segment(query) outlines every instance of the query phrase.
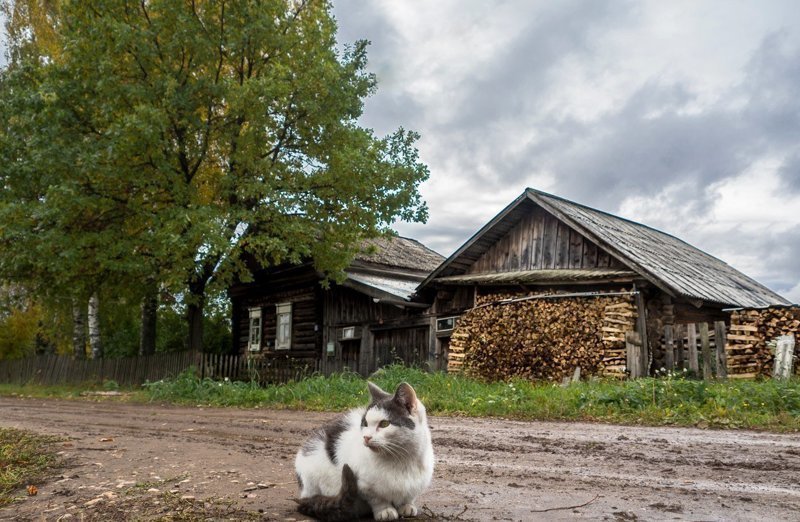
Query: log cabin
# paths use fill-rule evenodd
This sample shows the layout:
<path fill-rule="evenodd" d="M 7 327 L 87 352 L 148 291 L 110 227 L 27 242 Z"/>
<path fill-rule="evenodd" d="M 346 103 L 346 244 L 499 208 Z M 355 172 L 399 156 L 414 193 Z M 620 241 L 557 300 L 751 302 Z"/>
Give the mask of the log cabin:
<path fill-rule="evenodd" d="M 258 359 L 293 359 L 325 374 L 347 369 L 366 375 L 389 362 L 400 361 L 436 370 L 458 371 L 464 358 L 463 345 L 470 332 L 459 331 L 459 318 L 477 306 L 513 299 L 572 299 L 573 303 L 614 294 L 630 304 L 613 304 L 600 333 L 606 350 L 597 373 L 640 376 L 653 373 L 657 368 L 691 367 L 700 339 L 693 325 L 714 337 L 714 323 L 731 322 L 727 309 L 790 304 L 784 298 L 720 260 L 671 235 L 639 223 L 530 188 L 527 189 L 446 259 L 415 240 L 401 237 L 373 240 L 374 251 L 356 257 L 342 283 L 324 287 L 322 274 L 315 271 L 311 262 L 254 270 L 254 282 L 231 286 L 234 353 L 247 353 Z M 637 346 L 634 356 L 627 340 Z"/>
<path fill-rule="evenodd" d="M 409 364 L 424 365 L 428 358 L 428 319 L 422 312 L 431 305 L 412 298 L 419 284 L 444 258 L 415 240 L 402 237 L 372 239 L 363 245 L 362 252 L 350 265 L 342 282 L 325 286 L 323 274 L 316 271 L 310 261 L 296 265 L 285 265 L 254 270 L 253 282 L 235 284 L 229 290 L 232 308 L 233 353 L 246 354 L 257 360 L 288 360 L 326 374 L 348 370 L 366 375 L 388 363 L 399 361 Z"/>

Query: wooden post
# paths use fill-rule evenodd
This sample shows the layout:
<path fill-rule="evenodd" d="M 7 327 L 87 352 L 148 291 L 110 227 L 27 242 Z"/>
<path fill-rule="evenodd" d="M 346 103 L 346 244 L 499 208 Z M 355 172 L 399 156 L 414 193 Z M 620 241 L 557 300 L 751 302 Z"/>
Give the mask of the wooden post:
<path fill-rule="evenodd" d="M 686 368 L 685 355 L 684 343 L 685 335 L 685 325 L 679 324 L 675 326 L 675 332 L 676 354 L 676 368 L 682 370 Z"/>
<path fill-rule="evenodd" d="M 442 366 L 441 355 L 437 350 L 436 325 L 437 319 L 435 315 L 431 315 L 428 325 L 429 332 L 428 339 L 428 362 L 429 370 L 434 371 L 440 370 Z M 444 364 L 446 368 L 446 362 Z"/>
<path fill-rule="evenodd" d="M 687 325 L 688 362 L 688 368 L 695 376 L 699 376 L 699 370 L 697 346 L 696 325 L 693 323 Z"/>
<path fill-rule="evenodd" d="M 639 336 L 640 346 L 640 368 L 641 376 L 645 376 L 649 374 L 649 366 L 650 356 L 646 322 L 647 318 L 643 295 L 640 288 L 635 298 L 637 309 L 637 331 Z M 634 290 L 638 289 L 634 285 Z"/>
<path fill-rule="evenodd" d="M 724 321 L 717 321 L 714 323 L 715 331 L 716 359 L 716 367 L 717 369 L 716 376 L 721 379 L 727 379 L 727 368 L 726 345 L 726 327 Z"/>
<path fill-rule="evenodd" d="M 705 380 L 709 380 L 713 377 L 711 363 L 712 365 L 712 360 L 709 337 L 708 323 L 703 322 L 699 324 L 701 344 L 701 348 L 703 360 L 703 377 Z"/>
<path fill-rule="evenodd" d="M 636 332 L 630 331 L 625 333 L 626 353 L 626 365 L 631 379 L 640 378 L 644 376 L 644 368 L 642 364 L 642 343 L 638 333 Z"/>
<path fill-rule="evenodd" d="M 675 366 L 674 361 L 674 346 L 673 325 L 669 324 L 664 325 L 664 365 L 667 371 L 673 371 Z"/>

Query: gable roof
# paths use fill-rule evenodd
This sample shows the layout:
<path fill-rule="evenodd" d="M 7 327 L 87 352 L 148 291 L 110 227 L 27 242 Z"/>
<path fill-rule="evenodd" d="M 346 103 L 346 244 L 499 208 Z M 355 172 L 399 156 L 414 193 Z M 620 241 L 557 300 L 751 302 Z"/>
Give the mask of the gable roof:
<path fill-rule="evenodd" d="M 756 307 L 790 303 L 786 299 L 720 260 L 673 236 L 647 226 L 543 192 L 529 188 L 473 236 L 423 281 L 421 288 L 438 278 L 461 274 L 493 244 L 502 237 L 535 205 L 540 207 L 605 250 L 626 266 L 670 295 L 727 306 Z"/>

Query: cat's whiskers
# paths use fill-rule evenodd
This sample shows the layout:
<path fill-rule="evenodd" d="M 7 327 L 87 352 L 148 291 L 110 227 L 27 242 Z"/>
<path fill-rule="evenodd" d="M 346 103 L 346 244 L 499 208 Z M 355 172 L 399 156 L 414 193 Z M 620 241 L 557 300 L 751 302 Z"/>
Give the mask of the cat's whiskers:
<path fill-rule="evenodd" d="M 396 460 L 399 460 L 407 458 L 411 455 L 409 451 L 405 446 L 385 439 L 380 442 L 380 447 L 388 454 Z"/>

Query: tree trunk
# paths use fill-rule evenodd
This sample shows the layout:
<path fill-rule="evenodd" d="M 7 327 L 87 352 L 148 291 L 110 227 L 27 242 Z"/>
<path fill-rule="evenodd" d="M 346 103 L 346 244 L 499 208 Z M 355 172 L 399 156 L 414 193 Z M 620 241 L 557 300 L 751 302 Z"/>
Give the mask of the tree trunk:
<path fill-rule="evenodd" d="M 89 342 L 91 350 L 91 355 L 93 359 L 102 358 L 104 354 L 101 336 L 99 313 L 99 298 L 96 292 L 92 294 L 89 300 L 88 309 L 88 320 Z"/>
<path fill-rule="evenodd" d="M 189 305 L 187 310 L 189 331 L 188 344 L 189 350 L 201 352 L 203 351 L 203 314 L 204 302 L 201 298 L 197 303 Z"/>
<path fill-rule="evenodd" d="M 74 356 L 78 359 L 86 359 L 86 309 L 79 299 L 73 302 L 73 334 L 72 339 Z"/>
<path fill-rule="evenodd" d="M 140 337 L 139 355 L 150 355 L 155 353 L 156 341 L 157 310 L 158 306 L 158 294 L 157 289 L 153 289 L 142 301 L 141 306 L 141 314 Z"/>

